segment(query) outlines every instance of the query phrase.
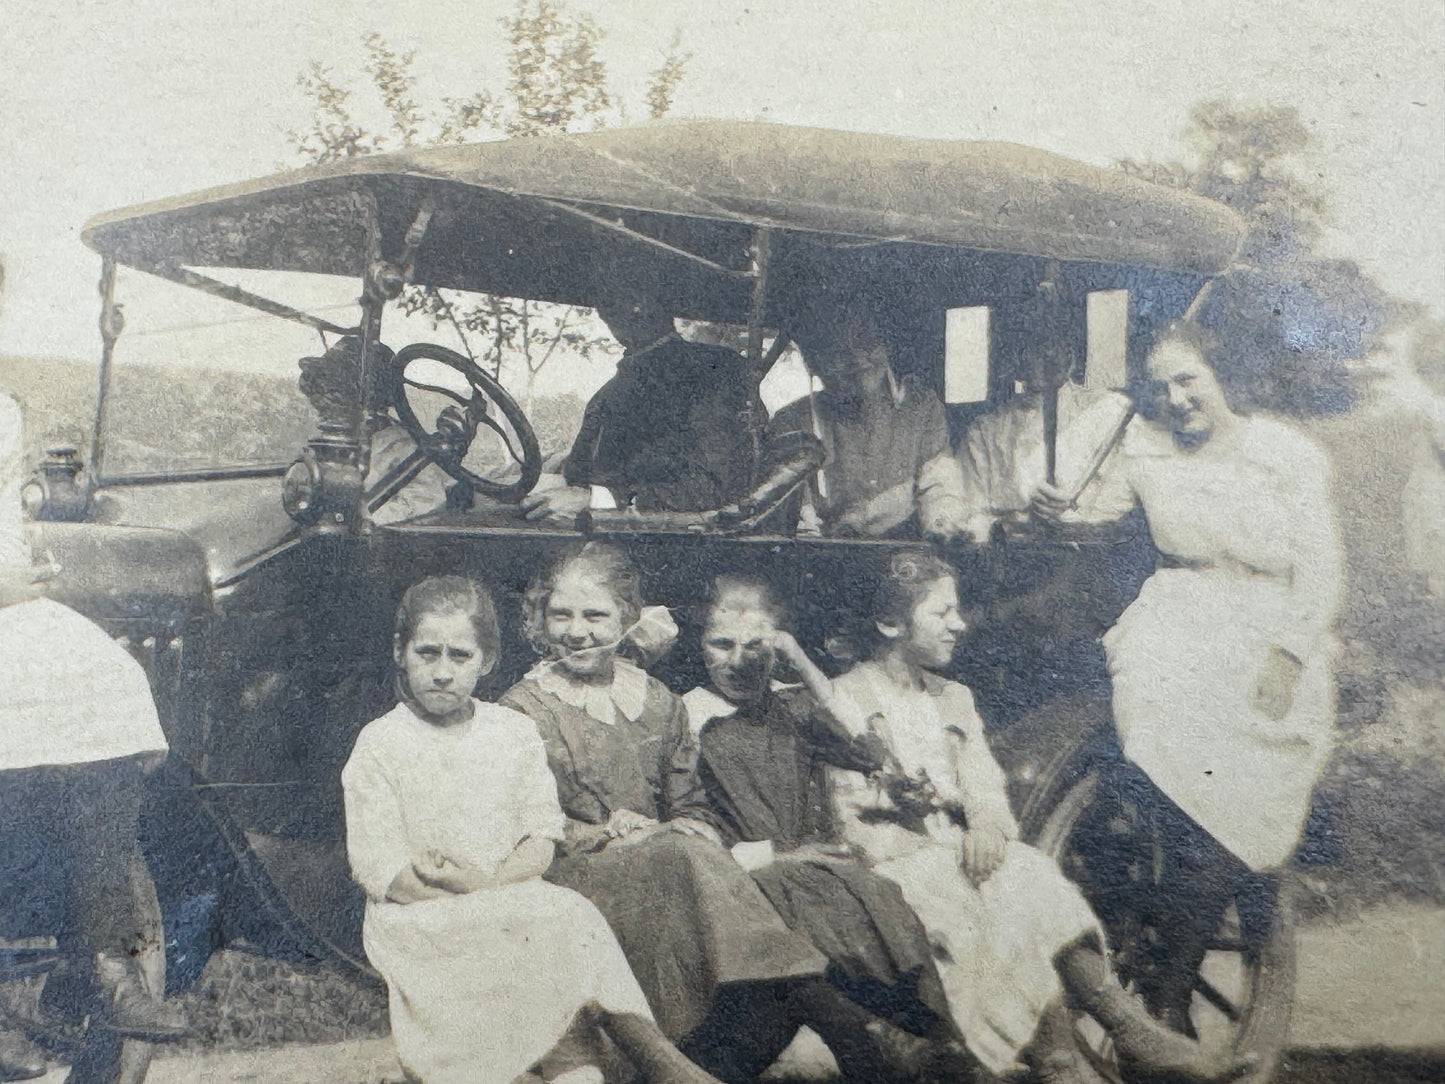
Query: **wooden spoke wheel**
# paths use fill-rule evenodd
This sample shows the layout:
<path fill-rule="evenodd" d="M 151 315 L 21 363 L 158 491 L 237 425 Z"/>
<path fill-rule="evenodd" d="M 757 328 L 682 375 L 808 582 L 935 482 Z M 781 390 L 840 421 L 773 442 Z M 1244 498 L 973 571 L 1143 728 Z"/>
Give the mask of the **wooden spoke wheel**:
<path fill-rule="evenodd" d="M 1065 874 L 1079 886 L 1104 921 L 1117 974 L 1128 989 L 1138 991 L 1149 968 L 1171 951 L 1166 932 L 1151 923 L 1146 906 L 1132 909 L 1133 891 L 1154 879 L 1165 857 L 1161 841 L 1107 788 L 1107 761 L 1079 756 L 1057 760 L 1055 772 L 1035 790 L 1022 815 L 1024 836 L 1058 861 Z M 1294 990 L 1295 948 L 1288 876 L 1282 881 L 1250 882 L 1230 899 L 1197 967 L 1185 1012 L 1157 1012 L 1166 1022 L 1214 1049 L 1256 1054 L 1259 1066 L 1244 1079 L 1249 1084 L 1266 1084 L 1275 1069 L 1286 1040 Z M 1119 1065 L 1107 1034 L 1090 1018 L 1079 1018 L 1076 1030 L 1081 1049 L 1104 1079 L 1123 1084 L 1146 1084 Z"/>

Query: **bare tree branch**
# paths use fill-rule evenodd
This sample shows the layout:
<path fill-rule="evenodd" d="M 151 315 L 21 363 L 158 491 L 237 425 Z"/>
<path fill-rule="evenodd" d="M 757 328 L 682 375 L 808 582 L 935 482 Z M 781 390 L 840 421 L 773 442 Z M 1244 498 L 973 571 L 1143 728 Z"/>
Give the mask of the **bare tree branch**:
<path fill-rule="evenodd" d="M 379 33 L 372 32 L 364 41 L 367 57 L 364 67 L 390 116 L 392 129 L 404 147 L 417 143 L 424 119 L 421 109 L 414 97 L 416 79 L 412 69 L 415 53 L 398 55 Z"/>
<path fill-rule="evenodd" d="M 458 143 L 479 136 L 525 136 L 600 127 L 621 115 L 608 87 L 608 72 L 598 50 L 603 34 L 591 17 L 569 12 L 562 0 L 517 0 L 512 14 L 500 20 L 507 36 L 506 80 L 502 88 L 479 87 L 464 95 L 444 97 L 431 109 L 419 98 L 415 52 L 399 53 L 379 32 L 362 38 L 364 89 L 388 120 L 385 134 L 371 131 L 353 115 L 353 91 L 320 62 L 313 63 L 298 76 L 297 85 L 312 104 L 312 126 L 287 135 L 301 159 L 318 165 L 399 147 Z M 499 377 L 507 360 L 517 359 L 528 399 L 535 377 L 564 350 L 589 359 L 611 341 L 578 327 L 579 308 L 481 295 L 472 303 L 448 297 L 427 283 L 408 286 L 396 303 L 405 314 L 426 316 L 436 329 L 444 323 L 452 327 L 467 354 Z M 666 115 L 691 56 L 680 52 L 680 35 L 675 34 L 661 67 L 653 73 L 645 95 L 650 117 Z M 480 359 L 472 348 L 474 335 L 491 344 Z"/>
<path fill-rule="evenodd" d="M 681 52 L 681 31 L 676 31 L 662 65 L 651 73 L 646 96 L 650 117 L 654 120 L 662 119 L 671 111 L 676 90 L 684 78 L 687 66 L 693 54 Z"/>

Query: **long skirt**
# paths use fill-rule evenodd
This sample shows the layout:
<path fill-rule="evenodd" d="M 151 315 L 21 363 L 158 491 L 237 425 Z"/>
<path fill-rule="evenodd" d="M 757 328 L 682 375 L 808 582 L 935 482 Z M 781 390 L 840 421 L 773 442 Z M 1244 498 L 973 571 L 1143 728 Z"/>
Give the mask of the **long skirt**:
<path fill-rule="evenodd" d="M 955 847 L 931 842 L 908 855 L 878 864 L 876 871 L 897 884 L 939 951 L 938 969 L 952 1015 L 969 1048 L 990 1071 L 1000 1075 L 1018 1070 L 1018 1052 L 1031 1041 L 1044 1008 L 1063 992 L 1052 961 L 1059 951 L 1092 931 L 1102 937 L 1098 922 L 1076 887 L 1066 879 L 1055 863 L 1040 851 L 1021 843 L 1009 842 L 1002 866 L 976 889 L 961 872 Z"/>
<path fill-rule="evenodd" d="M 1282 865 L 1296 848 L 1309 812 L 1312 790 L 1330 752 L 1334 717 L 1331 642 L 1327 636 L 1305 658 L 1289 711 L 1280 721 L 1267 718 L 1253 703 L 1254 686 L 1271 648 L 1299 637 L 1293 599 L 1284 587 L 1267 579 L 1213 567 L 1209 569 L 1162 569 L 1153 575 L 1104 640 L 1113 686 L 1113 711 L 1123 751 L 1176 805 L 1255 872 Z"/>
<path fill-rule="evenodd" d="M 804 936 L 788 928 L 748 874 L 725 849 L 709 840 L 665 831 L 632 846 L 613 845 L 597 853 L 559 860 L 547 874 L 548 879 L 584 895 L 605 915 L 663 1031 L 674 1042 L 688 1037 L 705 1019 L 719 987 L 729 984 L 777 981 L 824 973 L 828 962 Z"/>
<path fill-rule="evenodd" d="M 593 998 L 610 1011 L 650 1014 L 647 1003 L 603 917 L 584 898 L 564 888 L 535 879 L 499 888 L 404 905 L 387 902 L 368 902 L 363 931 L 366 953 L 388 984 L 390 1021 L 398 1055 L 409 1076 L 426 1084 L 508 1084 L 529 1069 L 567 1033 L 581 1007 Z"/>
<path fill-rule="evenodd" d="M 795 859 L 784 853 L 752 875 L 786 924 L 804 935 L 830 960 L 830 975 L 866 1008 L 903 1026 L 928 1024 L 917 1011 L 920 1007 L 945 1020 L 949 1007 L 935 966 L 928 934 L 896 884 L 855 860 L 824 858 Z"/>

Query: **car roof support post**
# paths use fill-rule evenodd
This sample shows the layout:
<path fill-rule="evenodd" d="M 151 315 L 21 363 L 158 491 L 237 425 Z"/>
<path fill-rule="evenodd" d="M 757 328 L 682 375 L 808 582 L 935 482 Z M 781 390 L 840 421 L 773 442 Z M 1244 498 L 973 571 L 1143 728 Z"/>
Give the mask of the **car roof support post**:
<path fill-rule="evenodd" d="M 104 461 L 104 416 L 110 385 L 115 345 L 124 325 L 121 309 L 115 300 L 116 261 L 110 255 L 102 258 L 102 269 L 98 287 L 101 299 L 101 310 L 99 321 L 102 345 L 95 412 L 92 430 L 86 487 L 87 501 L 100 484 Z"/>
<path fill-rule="evenodd" d="M 363 274 L 359 336 L 361 344 L 358 378 L 358 395 L 353 416 L 352 437 L 356 444 L 356 463 L 363 480 L 369 467 L 370 447 L 368 436 L 369 412 L 373 386 L 379 375 L 372 370 L 372 344 L 380 342 L 381 323 L 385 305 L 399 296 L 413 275 L 416 255 L 435 212 L 435 203 L 430 197 L 424 198 L 406 232 L 395 260 L 388 260 L 383 250 L 379 210 L 374 194 L 366 193 L 369 262 Z M 426 464 L 426 458 L 417 451 L 411 455 L 401 469 L 391 471 L 378 488 L 360 494 L 360 509 L 353 519 L 358 526 L 368 514 L 416 476 Z"/>
<path fill-rule="evenodd" d="M 1047 484 L 1056 484 L 1059 419 L 1059 397 L 1063 384 L 1069 380 L 1078 359 L 1079 349 L 1075 341 L 1077 309 L 1081 303 L 1077 286 L 1067 279 L 1059 261 L 1050 259 L 1045 266 L 1043 277 L 1036 287 L 1034 312 L 1040 326 L 1031 382 L 1040 394 L 1041 399 L 1046 475 Z"/>
<path fill-rule="evenodd" d="M 754 232 L 751 248 L 752 264 L 752 287 L 747 330 L 747 365 L 750 401 L 756 400 L 756 387 L 765 374 L 763 367 L 764 356 L 763 351 L 764 322 L 766 314 L 769 260 L 771 249 L 771 230 L 767 227 L 759 227 Z M 764 418 L 756 417 L 757 411 L 749 407 L 745 420 L 752 446 L 752 462 L 750 468 L 750 486 L 756 485 L 761 464 Z"/>

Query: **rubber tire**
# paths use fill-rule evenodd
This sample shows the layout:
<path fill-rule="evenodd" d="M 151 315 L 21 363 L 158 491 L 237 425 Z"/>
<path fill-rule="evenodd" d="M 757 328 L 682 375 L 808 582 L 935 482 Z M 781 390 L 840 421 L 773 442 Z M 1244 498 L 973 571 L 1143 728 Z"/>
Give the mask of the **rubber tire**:
<path fill-rule="evenodd" d="M 1296 971 L 1293 884 L 1287 869 L 1282 872 L 1268 939 L 1262 944 L 1253 973 L 1253 995 L 1243 1015 L 1243 1023 L 1232 1045 L 1236 1051 L 1252 1051 L 1260 1057 L 1259 1065 L 1252 1073 L 1239 1079 L 1239 1084 L 1268 1084 L 1285 1050 L 1292 1011 Z M 1022 837 L 1057 860 L 1082 813 L 1090 806 L 1100 783 L 1104 743 L 1094 739 L 1057 755 L 1040 777 L 1020 815 Z"/>

